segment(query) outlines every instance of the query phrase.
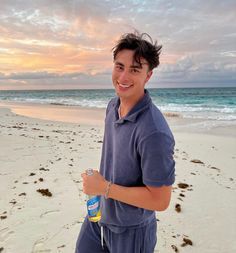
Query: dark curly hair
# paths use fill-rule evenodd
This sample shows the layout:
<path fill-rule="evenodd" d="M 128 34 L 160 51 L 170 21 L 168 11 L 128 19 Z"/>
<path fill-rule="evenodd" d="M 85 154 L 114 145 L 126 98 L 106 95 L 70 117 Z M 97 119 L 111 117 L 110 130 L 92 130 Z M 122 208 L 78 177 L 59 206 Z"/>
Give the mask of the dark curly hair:
<path fill-rule="evenodd" d="M 159 61 L 159 56 L 161 52 L 162 45 L 157 45 L 157 41 L 153 42 L 152 38 L 146 33 L 140 33 L 137 32 L 133 33 L 129 33 L 122 35 L 120 39 L 115 46 L 115 47 L 112 48 L 113 52 L 113 59 L 115 60 L 116 57 L 119 52 L 125 49 L 132 50 L 134 51 L 134 61 L 138 63 L 141 67 L 141 58 L 143 58 L 147 61 L 149 66 L 149 70 L 152 70 L 158 66 L 160 62 Z"/>

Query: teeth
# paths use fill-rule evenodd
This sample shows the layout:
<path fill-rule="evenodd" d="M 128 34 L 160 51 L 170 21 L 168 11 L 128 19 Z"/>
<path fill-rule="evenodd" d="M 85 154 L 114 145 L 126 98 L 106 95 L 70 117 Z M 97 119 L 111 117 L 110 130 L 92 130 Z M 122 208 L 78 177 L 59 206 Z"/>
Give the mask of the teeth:
<path fill-rule="evenodd" d="M 128 88 L 132 85 L 126 85 L 118 83 L 119 85 L 120 86 L 124 88 Z"/>

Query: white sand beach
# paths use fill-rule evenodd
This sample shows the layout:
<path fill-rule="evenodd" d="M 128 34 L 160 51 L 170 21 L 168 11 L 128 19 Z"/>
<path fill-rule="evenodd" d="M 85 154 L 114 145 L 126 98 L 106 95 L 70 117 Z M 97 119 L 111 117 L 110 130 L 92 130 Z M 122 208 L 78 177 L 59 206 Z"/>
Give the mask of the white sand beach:
<path fill-rule="evenodd" d="M 81 179 L 80 174 L 89 167 L 99 168 L 103 134 L 104 110 L 82 109 L 75 107 L 65 107 L 53 105 L 43 106 L 44 105 L 0 104 L 0 111 L 0 227 L 0 253 L 55 253 L 60 252 L 69 253 L 74 252 L 75 243 L 84 217 L 86 213 L 85 196 L 82 191 Z M 157 213 L 158 223 L 158 242 L 155 252 L 162 253 L 180 252 L 185 253 L 229 253 L 236 252 L 236 133 L 236 127 L 223 128 L 205 132 L 181 127 L 185 119 L 168 117 L 168 119 L 176 140 L 176 181 L 173 187 L 173 193 L 171 203 L 167 211 Z"/>

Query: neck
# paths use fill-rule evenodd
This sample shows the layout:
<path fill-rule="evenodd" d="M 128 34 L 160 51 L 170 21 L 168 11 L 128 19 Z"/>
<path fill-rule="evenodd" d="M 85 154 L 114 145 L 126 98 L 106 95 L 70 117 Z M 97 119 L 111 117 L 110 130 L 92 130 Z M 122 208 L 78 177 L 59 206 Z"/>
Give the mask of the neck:
<path fill-rule="evenodd" d="M 124 98 L 120 97 L 120 113 L 121 117 L 125 117 L 134 106 L 142 99 L 145 94 L 144 92 L 143 95 L 138 97 L 137 99 L 131 101 L 129 98 Z"/>

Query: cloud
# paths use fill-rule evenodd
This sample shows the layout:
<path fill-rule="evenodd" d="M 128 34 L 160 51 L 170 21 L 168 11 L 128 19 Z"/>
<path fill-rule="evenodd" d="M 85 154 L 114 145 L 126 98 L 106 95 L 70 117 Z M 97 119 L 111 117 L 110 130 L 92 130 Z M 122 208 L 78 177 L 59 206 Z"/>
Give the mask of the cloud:
<path fill-rule="evenodd" d="M 106 71 L 99 73 L 92 73 L 86 74 L 82 72 L 64 73 L 64 74 L 44 72 L 27 72 L 6 74 L 0 73 L 0 88 L 2 84 L 3 89 L 7 89 L 15 84 L 14 89 L 26 89 L 30 88 L 35 89 L 52 89 L 63 88 L 67 89 L 86 88 L 112 88 L 110 78 L 112 72 Z"/>
<path fill-rule="evenodd" d="M 235 43 L 236 35 L 234 25 L 236 21 L 235 14 L 236 2 L 232 0 L 223 2 L 218 0 L 212 1 L 195 0 L 177 2 L 173 0 L 144 1 L 136 0 L 119 1 L 71 0 L 37 0 L 33 1 L 7 0 L 2 0 L 0 11 L 0 73 L 2 71 L 0 88 L 9 84 L 9 87 L 16 87 L 11 82 L 23 81 L 30 86 L 34 83 L 43 87 L 47 84 L 52 85 L 53 81 L 61 84 L 65 83 L 75 85 L 77 79 L 78 87 L 86 83 L 95 85 L 95 76 L 100 78 L 98 82 L 103 88 L 105 83 L 110 88 L 110 79 L 103 73 L 111 73 L 112 63 L 111 48 L 122 33 L 133 31 L 135 27 L 142 32 L 147 32 L 163 46 L 163 51 L 161 57 L 161 65 L 152 81 L 152 85 L 159 85 L 163 82 L 180 84 L 187 81 L 190 86 L 199 83 L 207 84 L 216 82 L 233 83 L 235 74 Z M 82 74 L 75 77 L 76 73 Z"/>
<path fill-rule="evenodd" d="M 7 79 L 15 80 L 19 80 L 24 79 L 22 80 L 33 79 L 43 79 L 54 78 L 58 76 L 58 75 L 54 73 L 42 72 L 30 72 L 26 73 L 22 72 L 24 73 L 12 73 L 8 75 L 4 75 L 3 73 L 2 77 L 0 74 L 0 79 L 2 79 L 9 80 Z"/>
<path fill-rule="evenodd" d="M 191 84 L 196 87 L 213 86 L 235 86 L 236 82 L 236 64 L 226 64 L 218 62 L 213 63 L 211 62 L 198 62 L 197 58 L 193 57 L 184 57 L 174 64 L 162 64 L 156 72 L 156 74 L 151 81 L 151 87 L 159 86 L 162 87 L 166 84 L 170 84 L 170 86 L 176 85 L 182 87 L 187 87 Z"/>

